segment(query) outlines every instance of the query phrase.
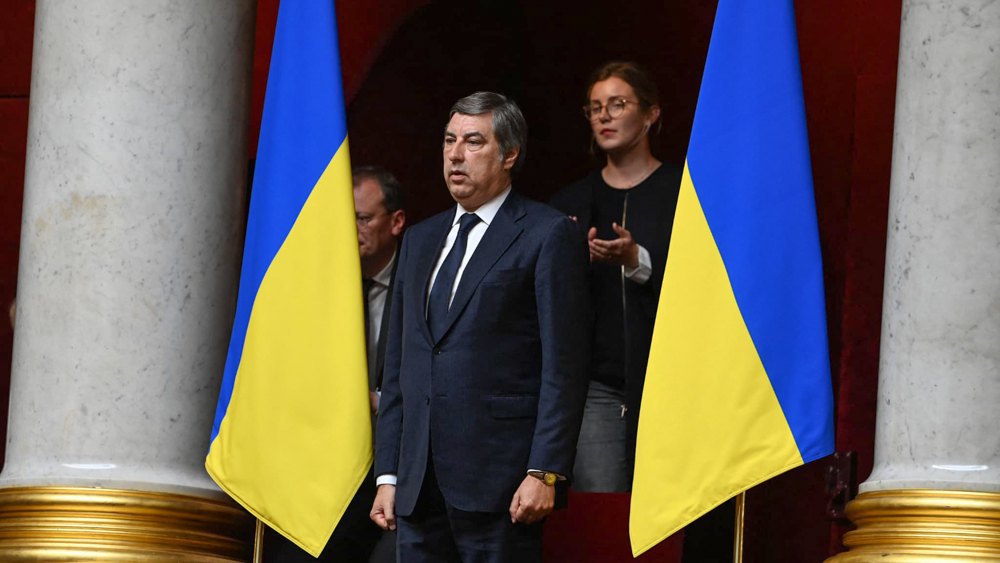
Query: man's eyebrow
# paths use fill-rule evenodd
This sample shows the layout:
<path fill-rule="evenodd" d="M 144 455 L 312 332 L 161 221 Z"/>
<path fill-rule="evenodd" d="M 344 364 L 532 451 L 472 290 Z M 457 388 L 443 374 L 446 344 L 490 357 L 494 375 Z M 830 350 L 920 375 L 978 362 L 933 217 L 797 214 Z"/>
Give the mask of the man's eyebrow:
<path fill-rule="evenodd" d="M 463 134 L 462 138 L 466 140 L 473 137 L 478 137 L 485 138 L 484 134 L 478 131 L 473 131 Z M 445 137 L 457 137 L 457 135 L 453 132 L 445 129 Z"/>

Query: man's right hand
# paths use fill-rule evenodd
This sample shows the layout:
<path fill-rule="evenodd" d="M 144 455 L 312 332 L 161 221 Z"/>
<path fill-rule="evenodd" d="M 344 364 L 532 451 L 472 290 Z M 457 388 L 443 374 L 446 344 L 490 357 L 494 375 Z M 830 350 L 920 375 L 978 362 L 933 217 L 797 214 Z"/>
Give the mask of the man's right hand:
<path fill-rule="evenodd" d="M 373 521 L 377 525 L 384 530 L 396 530 L 395 505 L 395 485 L 383 484 L 378 487 L 370 517 Z"/>

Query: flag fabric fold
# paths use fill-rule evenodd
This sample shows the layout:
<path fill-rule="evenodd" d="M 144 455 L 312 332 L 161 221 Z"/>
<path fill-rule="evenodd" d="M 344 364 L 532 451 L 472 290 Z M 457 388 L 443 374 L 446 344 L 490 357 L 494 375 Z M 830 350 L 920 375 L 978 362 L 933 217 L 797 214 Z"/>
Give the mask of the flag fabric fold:
<path fill-rule="evenodd" d="M 640 416 L 629 535 L 636 556 L 729 498 L 780 473 L 833 452 L 832 402 L 822 270 L 792 1 L 758 3 L 741 0 L 720 0 L 704 71 L 675 218 L 649 360 Z"/>
<path fill-rule="evenodd" d="M 297 1 L 280 3 L 268 79 L 246 237 L 236 315 L 205 468 L 218 485 L 254 515 L 314 556 L 319 555 L 368 471 L 373 455 L 367 382 L 360 267 L 335 18 L 333 1 Z"/>

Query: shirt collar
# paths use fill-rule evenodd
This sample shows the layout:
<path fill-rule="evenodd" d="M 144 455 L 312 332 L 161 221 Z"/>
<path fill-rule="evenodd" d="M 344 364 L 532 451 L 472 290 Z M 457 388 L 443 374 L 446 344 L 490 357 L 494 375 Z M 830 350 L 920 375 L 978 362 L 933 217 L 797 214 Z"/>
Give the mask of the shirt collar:
<path fill-rule="evenodd" d="M 506 189 L 496 196 L 479 207 L 474 212 L 488 228 L 511 191 L 511 187 L 509 184 Z M 462 215 L 470 212 L 458 204 L 456 207 L 455 215 L 453 221 L 453 225 L 458 223 Z"/>

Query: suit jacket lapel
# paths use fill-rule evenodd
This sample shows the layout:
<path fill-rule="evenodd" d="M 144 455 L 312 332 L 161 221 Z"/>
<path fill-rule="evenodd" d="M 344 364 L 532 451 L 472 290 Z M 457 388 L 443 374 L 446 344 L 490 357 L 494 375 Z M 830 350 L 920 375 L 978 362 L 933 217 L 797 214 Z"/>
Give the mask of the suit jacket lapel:
<path fill-rule="evenodd" d="M 407 279 L 406 298 L 418 304 L 421 321 L 417 323 L 428 342 L 434 342 L 426 320 L 426 305 L 428 296 L 430 276 L 438 259 L 454 220 L 454 208 L 448 212 L 441 214 L 439 223 L 433 227 L 427 237 L 418 243 L 416 249 L 417 263 L 414 270 L 413 280 Z"/>
<path fill-rule="evenodd" d="M 483 278 L 523 230 L 516 222 L 525 214 L 518 195 L 511 192 L 490 225 L 462 273 L 448 313 L 446 328 L 441 336 L 445 335 L 468 303 Z"/>

